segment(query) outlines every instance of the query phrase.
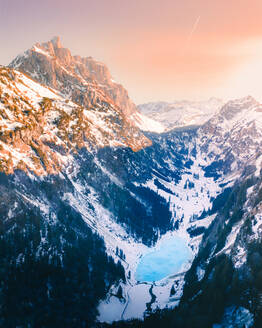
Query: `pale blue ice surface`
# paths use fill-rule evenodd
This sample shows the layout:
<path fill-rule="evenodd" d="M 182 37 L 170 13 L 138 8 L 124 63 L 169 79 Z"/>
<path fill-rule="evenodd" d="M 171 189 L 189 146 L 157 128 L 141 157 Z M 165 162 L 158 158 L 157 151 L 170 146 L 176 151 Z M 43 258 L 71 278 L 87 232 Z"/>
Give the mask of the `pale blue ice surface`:
<path fill-rule="evenodd" d="M 174 237 L 162 241 L 160 248 L 145 255 L 141 258 L 138 264 L 136 272 L 135 277 L 137 281 L 149 282 L 158 281 L 170 275 L 178 273 L 182 268 L 183 264 L 187 263 L 191 259 L 192 255 L 190 249 L 185 240 L 179 237 Z"/>

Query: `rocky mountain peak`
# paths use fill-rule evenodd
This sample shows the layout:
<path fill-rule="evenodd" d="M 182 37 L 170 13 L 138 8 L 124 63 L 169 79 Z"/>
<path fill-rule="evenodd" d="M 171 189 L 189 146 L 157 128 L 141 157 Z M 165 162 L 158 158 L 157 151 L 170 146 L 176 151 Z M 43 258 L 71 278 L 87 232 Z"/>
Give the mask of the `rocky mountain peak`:
<path fill-rule="evenodd" d="M 54 48 L 62 48 L 61 40 L 59 36 L 55 36 L 51 41 L 52 45 L 53 43 Z"/>
<path fill-rule="evenodd" d="M 26 55 L 33 56 L 39 56 L 39 55 L 43 57 L 42 60 L 45 59 L 45 60 L 54 61 L 59 65 L 64 67 L 66 68 L 72 66 L 74 60 L 71 53 L 69 49 L 63 47 L 62 45 L 59 37 L 54 37 L 53 39 L 47 42 L 41 43 L 36 43 L 31 49 L 26 52 Z M 19 64 L 18 67 L 16 68 L 19 68 Z"/>
<path fill-rule="evenodd" d="M 31 49 L 27 50 L 24 54 L 17 57 L 10 63 L 9 67 L 14 68 L 28 75 L 35 80 L 59 91 L 66 96 L 71 97 L 74 102 L 86 107 L 97 102 L 101 102 L 106 98 L 117 105 L 123 113 L 129 116 L 137 111 L 135 104 L 131 101 L 125 88 L 113 80 L 109 71 L 106 65 L 90 57 L 83 58 L 79 56 L 72 56 L 70 50 L 63 47 L 59 37 L 54 37 L 51 41 L 35 44 Z"/>

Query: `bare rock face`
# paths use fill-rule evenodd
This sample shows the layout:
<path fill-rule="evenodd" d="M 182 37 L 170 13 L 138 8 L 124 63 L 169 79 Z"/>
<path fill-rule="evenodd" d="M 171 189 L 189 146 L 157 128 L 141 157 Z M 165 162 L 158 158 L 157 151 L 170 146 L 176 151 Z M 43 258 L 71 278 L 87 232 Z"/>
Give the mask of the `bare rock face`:
<path fill-rule="evenodd" d="M 26 74 L 36 81 L 58 90 L 66 96 L 81 105 L 86 107 L 99 102 L 99 94 L 103 93 L 115 103 L 125 115 L 129 116 L 136 112 L 136 106 L 130 99 L 127 92 L 122 85 L 114 82 L 106 65 L 95 60 L 91 57 L 83 58 L 79 56 L 72 56 L 71 51 L 63 47 L 59 37 L 55 37 L 50 41 L 40 44 L 38 43 L 21 55 L 15 58 L 8 67 L 17 69 Z"/>
<path fill-rule="evenodd" d="M 16 169 L 33 172 L 38 175 L 55 174 L 68 165 L 68 161 L 83 148 L 94 154 L 99 148 L 110 147 L 128 147 L 136 151 L 151 145 L 151 141 L 143 135 L 141 131 L 127 120 L 125 115 L 105 94 L 101 93 L 96 95 L 95 101 L 90 100 L 85 92 L 83 99 L 80 94 L 74 93 L 75 97 L 79 95 L 79 102 L 89 102 L 90 106 L 84 107 L 72 101 L 53 89 L 43 86 L 21 73 L 6 67 L 0 67 L 0 172 L 11 173 Z M 68 60 L 68 52 L 61 48 L 64 54 L 64 60 Z M 51 76 L 50 84 L 57 81 L 55 76 Z M 51 51 L 54 43 L 48 43 Z M 53 63 L 46 61 L 46 65 Z"/>
<path fill-rule="evenodd" d="M 0 148 L 0 172 L 12 173 L 16 167 L 31 171 L 39 175 L 58 172 L 61 168 L 67 165 L 63 157 L 85 148 L 92 152 L 102 147 L 130 147 L 134 152 L 151 145 L 151 141 L 140 131 L 132 120 L 132 114 L 137 112 L 136 108 L 129 98 L 127 92 L 121 85 L 114 82 L 107 67 L 103 64 L 96 61 L 91 57 L 85 58 L 78 56 L 72 56 L 70 51 L 62 46 L 58 36 L 43 44 L 36 43 L 32 48 L 16 58 L 9 66 L 0 68 Z"/>

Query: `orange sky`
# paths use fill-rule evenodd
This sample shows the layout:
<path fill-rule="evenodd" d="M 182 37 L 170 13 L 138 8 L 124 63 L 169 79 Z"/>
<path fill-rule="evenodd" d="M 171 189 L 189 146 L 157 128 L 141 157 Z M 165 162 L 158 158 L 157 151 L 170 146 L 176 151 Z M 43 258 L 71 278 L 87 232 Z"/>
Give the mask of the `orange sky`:
<path fill-rule="evenodd" d="M 41 2 L 33 0 L 0 0 L 0 32 L 1 42 L 0 63 L 6 64 L 19 53 L 38 41 L 45 41 L 56 35 L 60 35 L 65 46 L 71 49 L 74 54 L 93 57 L 106 63 L 110 69 L 114 78 L 125 86 L 136 103 L 160 100 L 170 101 L 180 99 L 206 99 L 212 96 L 231 98 L 245 96 L 250 94 L 262 101 L 261 87 L 262 81 L 262 0 L 178 0 L 95 0 L 46 0 Z"/>

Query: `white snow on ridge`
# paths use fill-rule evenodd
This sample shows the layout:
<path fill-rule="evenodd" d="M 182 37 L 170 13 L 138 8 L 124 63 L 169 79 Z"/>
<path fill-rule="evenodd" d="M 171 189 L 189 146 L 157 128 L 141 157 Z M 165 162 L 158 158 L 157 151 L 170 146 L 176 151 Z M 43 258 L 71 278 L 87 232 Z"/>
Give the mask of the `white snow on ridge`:
<path fill-rule="evenodd" d="M 38 107 L 41 100 L 46 97 L 51 99 L 62 100 L 62 97 L 58 95 L 55 91 L 43 86 L 40 84 L 27 77 L 23 74 L 17 71 L 16 70 L 16 75 L 17 73 L 18 77 L 22 82 L 16 82 L 16 87 L 21 93 L 25 95 L 29 98 L 32 105 L 36 107 Z"/>
<path fill-rule="evenodd" d="M 48 57 L 51 57 L 49 53 L 48 52 L 43 50 L 43 49 L 40 48 L 35 45 L 32 49 L 32 50 L 41 54 Z"/>
<path fill-rule="evenodd" d="M 159 133 L 163 133 L 166 129 L 163 125 L 155 120 L 144 115 L 138 112 L 134 114 L 133 115 L 131 118 L 138 128 L 143 131 L 147 131 Z"/>

